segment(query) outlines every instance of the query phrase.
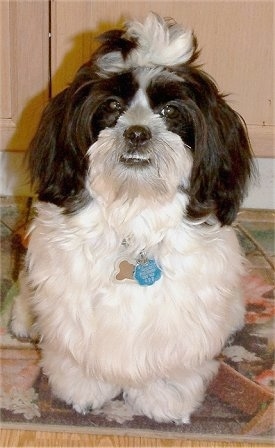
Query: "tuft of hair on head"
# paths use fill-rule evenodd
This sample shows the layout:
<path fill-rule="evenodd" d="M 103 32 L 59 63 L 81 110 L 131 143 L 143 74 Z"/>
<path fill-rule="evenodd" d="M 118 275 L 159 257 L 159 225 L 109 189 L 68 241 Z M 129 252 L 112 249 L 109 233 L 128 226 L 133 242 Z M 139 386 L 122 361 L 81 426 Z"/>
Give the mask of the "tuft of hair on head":
<path fill-rule="evenodd" d="M 103 54 L 97 62 L 100 69 L 106 72 L 116 72 L 141 67 L 146 67 L 150 68 L 158 66 L 165 67 L 171 67 L 193 62 L 198 57 L 196 38 L 191 30 L 182 26 L 170 18 L 163 18 L 155 13 L 151 12 L 143 22 L 136 20 L 126 22 L 124 32 L 116 31 L 105 33 L 100 38 L 101 42 L 105 42 Z M 114 39 L 112 44 L 110 38 Z M 113 51 L 111 47 L 113 43 Z"/>
<path fill-rule="evenodd" d="M 138 47 L 129 56 L 130 60 L 140 66 L 153 66 L 157 65 L 164 66 L 172 66 L 188 62 L 192 58 L 194 51 L 194 40 L 192 31 L 183 27 L 171 19 L 165 19 L 154 13 L 150 13 L 143 23 L 136 21 L 131 21 L 126 24 L 127 30 L 124 37 L 131 39 L 135 39 L 138 43 Z"/>

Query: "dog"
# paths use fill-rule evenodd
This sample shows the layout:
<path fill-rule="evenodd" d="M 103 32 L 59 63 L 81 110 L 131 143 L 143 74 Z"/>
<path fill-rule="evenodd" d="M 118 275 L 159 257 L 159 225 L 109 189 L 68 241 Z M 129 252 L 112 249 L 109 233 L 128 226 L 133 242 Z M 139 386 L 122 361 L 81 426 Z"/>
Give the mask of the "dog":
<path fill-rule="evenodd" d="M 219 368 L 217 357 L 228 338 L 243 326 L 245 308 L 241 286 L 245 263 L 232 225 L 246 192 L 253 170 L 252 152 L 244 121 L 227 103 L 214 82 L 195 62 L 199 53 L 195 34 L 170 19 L 164 19 L 151 12 L 144 21 L 130 20 L 123 29 L 107 31 L 99 37 L 100 45 L 89 61 L 80 68 L 71 84 L 48 103 L 30 147 L 29 160 L 31 179 L 37 194 L 36 215 L 30 227 L 25 269 L 21 276 L 21 290 L 14 303 L 10 328 L 17 337 L 40 336 L 41 364 L 55 395 L 83 414 L 122 394 L 125 401 L 135 411 L 159 422 L 189 423 L 191 414 L 202 404 L 207 387 Z"/>

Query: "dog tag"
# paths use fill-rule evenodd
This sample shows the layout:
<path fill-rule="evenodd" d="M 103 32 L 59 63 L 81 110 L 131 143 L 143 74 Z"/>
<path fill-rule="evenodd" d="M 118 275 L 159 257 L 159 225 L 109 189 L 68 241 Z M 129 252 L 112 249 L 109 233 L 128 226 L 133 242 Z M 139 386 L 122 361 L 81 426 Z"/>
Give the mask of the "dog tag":
<path fill-rule="evenodd" d="M 157 265 L 154 259 L 147 259 L 147 260 L 139 263 L 135 266 L 134 275 L 134 279 L 142 286 L 148 286 L 152 285 L 161 278 L 162 273 L 160 268 Z"/>
<path fill-rule="evenodd" d="M 126 260 L 124 260 L 120 262 L 118 267 L 118 271 L 115 278 L 120 281 L 127 279 L 129 280 L 133 280 L 133 276 L 135 265 L 134 265 L 130 263 Z"/>

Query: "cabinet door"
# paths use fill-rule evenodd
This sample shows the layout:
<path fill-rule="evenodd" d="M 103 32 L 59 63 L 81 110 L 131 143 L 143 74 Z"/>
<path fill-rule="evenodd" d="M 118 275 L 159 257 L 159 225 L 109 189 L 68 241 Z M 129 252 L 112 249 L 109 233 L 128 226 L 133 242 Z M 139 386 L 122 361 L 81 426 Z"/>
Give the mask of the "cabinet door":
<path fill-rule="evenodd" d="M 274 128 L 272 78 L 273 61 L 274 57 L 272 46 L 273 38 L 273 19 L 274 1 L 199 1 L 195 0 L 169 1 L 157 0 L 153 1 L 95 0 L 80 0 L 76 1 L 62 0 L 51 1 L 52 7 L 52 79 L 53 95 L 62 89 L 72 78 L 79 65 L 87 59 L 95 45 L 94 36 L 111 27 L 120 26 L 126 17 L 142 19 L 151 9 L 161 15 L 171 17 L 193 29 L 198 38 L 199 46 L 202 50 L 199 59 L 206 71 L 214 77 L 221 91 L 230 95 L 226 98 L 231 106 L 243 116 L 248 126 L 254 152 L 259 156 L 272 156 L 274 148 Z"/>
<path fill-rule="evenodd" d="M 0 150 L 8 149 L 12 151 L 25 150 L 35 131 L 42 110 L 48 99 L 49 53 L 49 5 L 47 1 L 39 0 L 22 1 L 18 0 L 11 0 L 7 1 L 0 1 L 0 17 L 1 39 L 0 43 L 1 71 L 0 131 Z"/>

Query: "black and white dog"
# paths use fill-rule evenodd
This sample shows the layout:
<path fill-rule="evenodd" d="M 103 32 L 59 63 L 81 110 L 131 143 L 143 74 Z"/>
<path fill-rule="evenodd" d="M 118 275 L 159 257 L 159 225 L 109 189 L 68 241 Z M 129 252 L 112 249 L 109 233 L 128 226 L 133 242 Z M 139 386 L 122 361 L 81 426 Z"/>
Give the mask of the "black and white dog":
<path fill-rule="evenodd" d="M 41 363 L 55 394 L 81 413 L 99 407 L 123 391 L 124 398 L 137 412 L 159 421 L 189 422 L 190 415 L 201 404 L 208 383 L 218 369 L 217 356 L 229 336 L 242 326 L 244 313 L 241 280 L 244 271 L 242 255 L 234 231 L 231 226 L 244 196 L 253 167 L 252 156 L 245 126 L 240 116 L 229 107 L 210 77 L 194 65 L 197 54 L 196 40 L 191 31 L 151 13 L 143 23 L 131 21 L 121 30 L 112 30 L 101 35 L 101 46 L 88 62 L 81 67 L 71 85 L 53 99 L 45 110 L 38 130 L 32 142 L 29 161 L 32 179 L 38 194 L 37 213 L 30 230 L 30 240 L 20 294 L 16 299 L 11 322 L 12 331 L 19 337 L 39 333 L 42 352 Z"/>

